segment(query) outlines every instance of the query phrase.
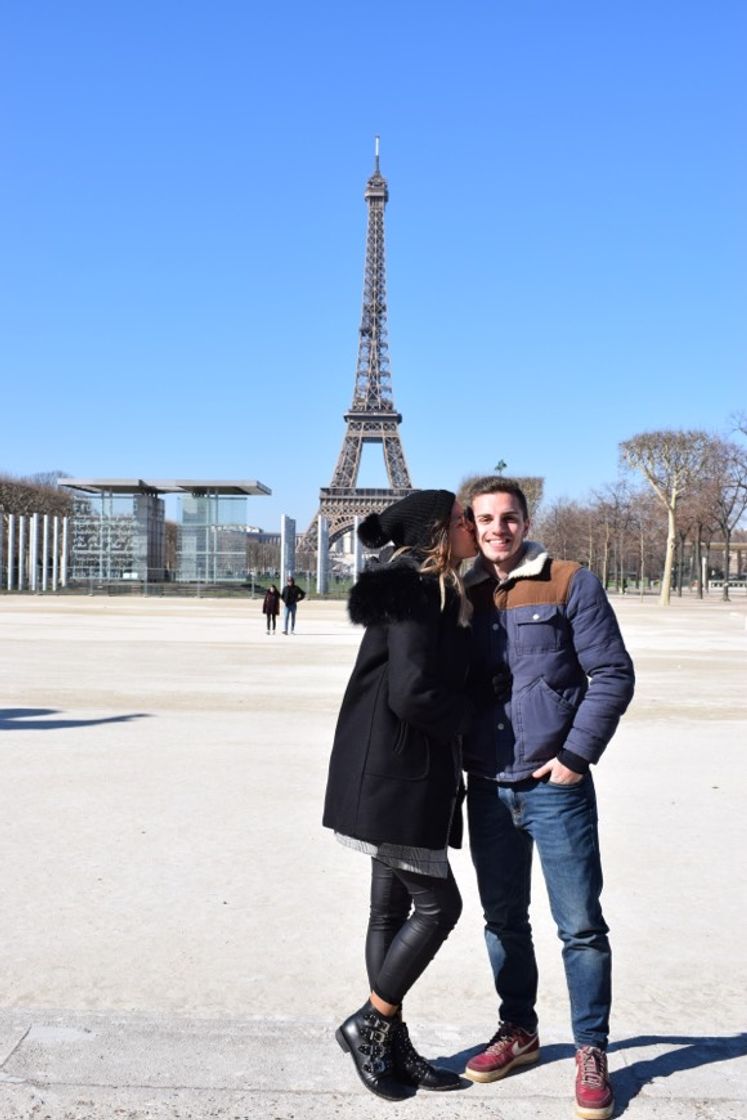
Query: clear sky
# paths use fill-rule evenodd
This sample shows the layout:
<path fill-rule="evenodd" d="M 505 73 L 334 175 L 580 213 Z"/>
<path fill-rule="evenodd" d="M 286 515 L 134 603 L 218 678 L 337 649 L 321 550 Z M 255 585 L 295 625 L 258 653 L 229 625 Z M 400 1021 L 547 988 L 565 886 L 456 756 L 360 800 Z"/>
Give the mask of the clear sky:
<path fill-rule="evenodd" d="M 547 497 L 582 497 L 618 476 L 618 442 L 648 428 L 700 426 L 726 432 L 730 414 L 747 406 L 747 67 L 747 5 L 741 0 L 519 0 L 269 3 L 181 0 L 7 0 L 0 21 L 0 127 L 2 132 L 0 290 L 0 470 L 20 474 L 59 469 L 80 477 L 259 478 L 274 496 L 250 501 L 250 521 L 273 529 L 284 511 L 304 528 L 333 472 L 353 391 L 361 303 L 366 213 L 362 190 L 372 169 L 376 133 L 390 193 L 386 222 L 390 359 L 401 435 L 414 486 L 455 487 L 464 475 L 507 461 L 509 473 L 545 475 Z M 382 454 L 371 448 L 358 485 L 384 484 Z"/>

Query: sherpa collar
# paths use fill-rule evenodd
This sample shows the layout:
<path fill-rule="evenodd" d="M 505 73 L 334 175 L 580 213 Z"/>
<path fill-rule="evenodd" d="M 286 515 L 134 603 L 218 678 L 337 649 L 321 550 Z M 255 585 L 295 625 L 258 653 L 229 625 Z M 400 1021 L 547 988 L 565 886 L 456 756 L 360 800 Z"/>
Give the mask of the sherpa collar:
<path fill-rule="evenodd" d="M 498 581 L 501 585 L 518 579 L 535 577 L 540 575 L 548 559 L 548 553 L 542 544 L 531 541 L 526 541 L 521 562 L 510 573 L 506 580 Z M 478 556 L 469 572 L 465 576 L 465 587 L 470 588 L 489 579 L 496 579 L 495 575 L 486 565 L 482 556 Z"/>

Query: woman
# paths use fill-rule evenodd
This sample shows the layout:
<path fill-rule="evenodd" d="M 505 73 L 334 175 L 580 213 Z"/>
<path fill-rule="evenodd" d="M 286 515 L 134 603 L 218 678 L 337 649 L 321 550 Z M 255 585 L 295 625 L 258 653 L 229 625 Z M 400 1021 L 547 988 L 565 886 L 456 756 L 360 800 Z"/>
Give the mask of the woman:
<path fill-rule="evenodd" d="M 461 898 L 448 862 L 447 844 L 459 845 L 461 834 L 461 765 L 459 736 L 468 717 L 464 686 L 467 668 L 469 608 L 458 571 L 461 561 L 475 555 L 473 532 L 452 492 L 441 490 L 418 491 L 363 521 L 358 532 L 364 546 L 378 548 L 391 541 L 396 548 L 389 562 L 365 571 L 349 595 L 350 618 L 367 626 L 340 711 L 330 763 L 323 822 L 345 844 L 372 855 L 371 906 L 366 943 L 366 963 L 370 988 L 369 1000 L 336 1031 L 337 1042 L 352 1057 L 361 1080 L 372 1093 L 393 1101 L 411 1095 L 413 1087 L 442 1090 L 459 1087 L 460 1075 L 431 1066 L 414 1049 L 401 1014 L 402 999 L 454 927 L 461 911 Z"/>
<path fill-rule="evenodd" d="M 280 594 L 276 586 L 272 584 L 265 594 L 263 602 L 262 610 L 266 617 L 267 629 L 266 631 L 269 636 L 272 626 L 272 633 L 276 633 L 276 625 L 280 607 Z"/>

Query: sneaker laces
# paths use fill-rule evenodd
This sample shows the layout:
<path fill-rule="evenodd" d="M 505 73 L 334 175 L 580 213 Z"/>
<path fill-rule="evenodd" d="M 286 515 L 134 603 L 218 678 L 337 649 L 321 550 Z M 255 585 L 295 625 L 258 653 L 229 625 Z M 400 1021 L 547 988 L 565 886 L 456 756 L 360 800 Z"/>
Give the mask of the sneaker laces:
<path fill-rule="evenodd" d="M 512 1040 L 517 1037 L 520 1029 L 512 1024 L 508 1023 L 501 1023 L 497 1031 L 491 1038 L 486 1048 L 486 1052 L 499 1048 L 499 1044 Z"/>
<path fill-rule="evenodd" d="M 579 1050 L 580 1060 L 580 1076 L 584 1084 L 597 1089 L 604 1088 L 607 1080 L 607 1062 L 605 1053 L 597 1048 L 593 1047 L 584 1047 Z"/>

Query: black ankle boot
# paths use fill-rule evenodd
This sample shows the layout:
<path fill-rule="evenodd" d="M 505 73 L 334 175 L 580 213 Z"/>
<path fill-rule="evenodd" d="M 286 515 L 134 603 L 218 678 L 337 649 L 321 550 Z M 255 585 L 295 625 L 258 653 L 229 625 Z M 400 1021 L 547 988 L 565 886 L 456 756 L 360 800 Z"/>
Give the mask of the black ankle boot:
<path fill-rule="evenodd" d="M 347 1018 L 338 1029 L 335 1036 L 342 1050 L 351 1055 L 357 1072 L 365 1087 L 376 1095 L 388 1100 L 401 1100 L 411 1095 L 411 1088 L 396 1078 L 393 1065 L 392 1046 L 394 1033 L 399 1024 L 399 1019 L 383 1017 L 368 1000 L 359 1010 Z"/>
<path fill-rule="evenodd" d="M 393 1045 L 393 1061 L 395 1074 L 403 1082 L 417 1088 L 436 1091 L 444 1091 L 459 1088 L 461 1084 L 461 1078 L 459 1074 L 446 1069 L 433 1066 L 417 1052 L 410 1038 L 406 1023 L 400 1019 L 395 1030 Z"/>

